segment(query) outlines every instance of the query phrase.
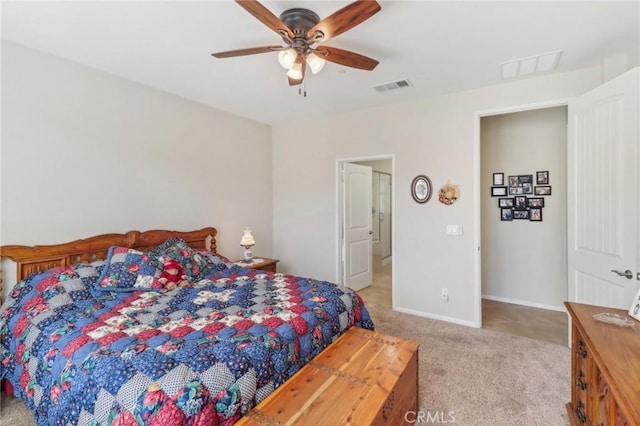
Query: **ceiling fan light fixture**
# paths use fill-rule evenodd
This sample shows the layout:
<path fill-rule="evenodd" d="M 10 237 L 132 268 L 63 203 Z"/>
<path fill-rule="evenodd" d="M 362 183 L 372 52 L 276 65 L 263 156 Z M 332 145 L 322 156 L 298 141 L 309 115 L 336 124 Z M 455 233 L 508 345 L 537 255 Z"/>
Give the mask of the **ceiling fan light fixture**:
<path fill-rule="evenodd" d="M 293 64 L 287 73 L 287 76 L 295 80 L 301 80 L 302 78 L 302 64 L 299 62 Z"/>
<path fill-rule="evenodd" d="M 313 53 L 312 53 L 308 55 L 306 59 L 309 66 L 313 74 L 317 74 L 318 73 L 322 70 L 324 66 L 326 61 L 322 58 L 318 56 Z"/>
<path fill-rule="evenodd" d="M 297 52 L 292 48 L 288 48 L 290 49 L 283 50 L 278 53 L 278 61 L 281 66 L 286 69 L 291 69 L 295 62 L 297 58 Z"/>
<path fill-rule="evenodd" d="M 305 8 L 292 8 L 286 10 L 278 17 L 263 5 L 260 0 L 235 0 L 239 5 L 262 23 L 280 36 L 285 45 L 271 45 L 212 53 L 215 58 L 226 58 L 276 52 L 279 64 L 287 70 L 288 82 L 290 86 L 297 86 L 303 83 L 308 62 L 312 73 L 317 75 L 323 68 L 326 61 L 353 68 L 371 71 L 378 65 L 378 61 L 351 51 L 328 46 L 313 46 L 321 41 L 332 39 L 364 22 L 382 9 L 377 0 L 357 0 L 353 1 L 322 20 L 315 12 Z"/>

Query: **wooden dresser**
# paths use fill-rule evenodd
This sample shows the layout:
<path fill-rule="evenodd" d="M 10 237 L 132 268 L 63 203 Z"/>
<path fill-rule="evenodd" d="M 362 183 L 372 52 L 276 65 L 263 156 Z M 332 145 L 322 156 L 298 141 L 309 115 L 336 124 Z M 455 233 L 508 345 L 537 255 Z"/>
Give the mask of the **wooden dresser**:
<path fill-rule="evenodd" d="M 236 425 L 399 425 L 416 420 L 418 376 L 418 345 L 413 342 L 367 330 L 352 327 L 239 421 Z"/>
<path fill-rule="evenodd" d="M 625 310 L 568 302 L 564 302 L 572 321 L 572 371 L 571 402 L 567 404 L 567 409 L 572 425 L 624 425 L 633 426 L 640 425 L 640 323 L 627 315 Z M 627 317 L 636 324 L 631 327 L 622 327 L 595 320 L 592 315 L 604 312 L 612 313 Z"/>

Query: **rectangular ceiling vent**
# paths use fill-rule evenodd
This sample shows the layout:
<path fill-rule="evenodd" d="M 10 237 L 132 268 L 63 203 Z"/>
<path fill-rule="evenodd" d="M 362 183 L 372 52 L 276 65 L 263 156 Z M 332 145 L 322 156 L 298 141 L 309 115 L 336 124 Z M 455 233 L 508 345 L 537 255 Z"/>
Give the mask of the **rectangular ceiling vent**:
<path fill-rule="evenodd" d="M 405 80 L 400 80 L 392 82 L 386 83 L 381 84 L 373 86 L 373 87 L 377 92 L 382 93 L 403 88 L 410 87 L 412 86 L 411 82 L 407 79 L 403 79 Z"/>
<path fill-rule="evenodd" d="M 501 76 L 503 80 L 528 76 L 539 73 L 547 72 L 556 70 L 562 51 L 562 50 L 557 51 L 508 61 L 501 64 Z"/>

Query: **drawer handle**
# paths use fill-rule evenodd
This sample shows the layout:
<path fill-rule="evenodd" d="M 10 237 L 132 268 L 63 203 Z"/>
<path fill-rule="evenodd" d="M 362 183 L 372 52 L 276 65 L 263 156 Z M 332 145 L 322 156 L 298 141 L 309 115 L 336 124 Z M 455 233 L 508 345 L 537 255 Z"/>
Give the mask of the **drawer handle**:
<path fill-rule="evenodd" d="M 585 376 L 583 371 L 579 369 L 578 374 L 578 378 L 576 384 L 577 387 L 584 391 L 586 389 L 587 385 L 585 381 L 583 379 Z"/>
<path fill-rule="evenodd" d="M 576 414 L 578 418 L 582 423 L 586 423 L 586 416 L 583 411 L 584 407 L 584 405 L 580 400 L 577 405 L 576 412 Z"/>
<path fill-rule="evenodd" d="M 587 352 L 584 348 L 585 345 L 583 340 L 581 339 L 579 339 L 578 343 L 578 347 L 577 352 L 582 358 L 586 358 L 587 356 Z"/>

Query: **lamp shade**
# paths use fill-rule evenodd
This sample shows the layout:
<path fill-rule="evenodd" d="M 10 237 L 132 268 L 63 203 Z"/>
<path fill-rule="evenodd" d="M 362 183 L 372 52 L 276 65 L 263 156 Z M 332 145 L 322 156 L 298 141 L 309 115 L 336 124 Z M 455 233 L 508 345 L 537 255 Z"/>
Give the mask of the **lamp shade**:
<path fill-rule="evenodd" d="M 316 74 L 322 70 L 325 64 L 325 60 L 322 58 L 318 56 L 313 53 L 312 53 L 307 56 L 307 63 L 309 66 L 313 74 Z"/>
<path fill-rule="evenodd" d="M 298 80 L 302 79 L 302 65 L 300 62 L 296 62 L 292 66 L 287 73 L 287 76 L 293 79 Z"/>
<path fill-rule="evenodd" d="M 289 49 L 283 50 L 278 53 L 278 61 L 281 66 L 286 69 L 290 69 L 294 64 L 297 57 L 297 53 L 294 49 L 290 48 Z"/>
<path fill-rule="evenodd" d="M 243 231 L 243 235 L 241 239 L 240 245 L 246 247 L 250 247 L 254 245 L 255 245 L 255 240 L 252 234 L 252 232 L 248 227 Z"/>

